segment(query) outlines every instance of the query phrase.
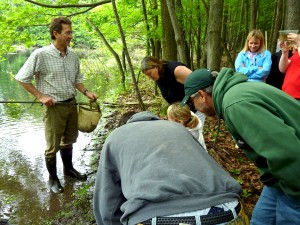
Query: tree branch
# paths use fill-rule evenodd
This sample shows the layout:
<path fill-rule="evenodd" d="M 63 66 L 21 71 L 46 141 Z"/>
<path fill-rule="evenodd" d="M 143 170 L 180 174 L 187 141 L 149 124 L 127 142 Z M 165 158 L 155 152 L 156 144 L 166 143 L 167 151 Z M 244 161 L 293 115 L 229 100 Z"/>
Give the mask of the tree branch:
<path fill-rule="evenodd" d="M 112 2 L 110 1 L 112 0 L 105 0 L 98 2 L 90 4 L 71 4 L 57 5 L 53 5 L 45 4 L 30 0 L 24 0 L 24 1 L 40 6 L 48 8 L 75 8 L 90 7 L 94 7 L 108 3 Z"/>
<path fill-rule="evenodd" d="M 84 13 L 89 11 L 93 9 L 95 7 L 91 7 L 87 9 L 86 10 L 71 14 L 67 15 L 65 16 L 67 17 L 72 17 L 80 14 L 84 14 Z"/>

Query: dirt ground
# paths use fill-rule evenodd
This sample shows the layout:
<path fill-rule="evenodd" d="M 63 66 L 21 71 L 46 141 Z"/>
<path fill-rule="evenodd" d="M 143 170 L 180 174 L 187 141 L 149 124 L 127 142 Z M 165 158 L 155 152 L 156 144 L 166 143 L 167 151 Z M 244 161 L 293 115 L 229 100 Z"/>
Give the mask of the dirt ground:
<path fill-rule="evenodd" d="M 263 185 L 259 179 L 259 173 L 255 165 L 245 156 L 244 152 L 240 149 L 235 147 L 235 144 L 230 134 L 226 129 L 223 123 L 221 121 L 221 128 L 215 146 L 214 142 L 216 134 L 217 123 L 217 119 L 213 118 L 207 118 L 205 123 L 204 130 L 204 136 L 209 152 L 220 165 L 227 171 L 241 184 L 242 188 L 242 195 L 241 195 L 244 208 L 247 215 L 251 218 L 252 212 L 262 190 Z"/>

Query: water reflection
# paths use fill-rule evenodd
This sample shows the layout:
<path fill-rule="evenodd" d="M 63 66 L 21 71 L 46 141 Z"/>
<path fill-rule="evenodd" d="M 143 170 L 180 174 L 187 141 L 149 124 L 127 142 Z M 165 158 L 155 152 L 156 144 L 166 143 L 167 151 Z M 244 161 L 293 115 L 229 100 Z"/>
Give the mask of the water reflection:
<path fill-rule="evenodd" d="M 48 179 L 48 173 L 45 166 L 44 157 L 45 142 L 44 133 L 44 127 L 42 121 L 43 107 L 39 104 L 24 104 L 20 105 L 21 113 L 17 113 L 18 116 L 14 117 L 7 113 L 10 109 L 15 110 L 6 104 L 0 104 L 0 173 L 0 218 L 9 219 L 10 224 L 15 225 L 38 224 L 43 220 L 51 218 L 64 207 L 64 205 L 72 200 L 72 195 L 81 182 L 66 178 L 64 178 L 62 162 L 58 152 L 57 161 L 58 176 L 65 189 L 64 193 L 58 195 L 47 192 L 46 183 Z M 26 101 L 33 101 L 33 97 L 20 87 L 13 78 L 13 75 L 20 68 L 12 66 L 12 62 L 7 62 L 9 66 L 0 64 L 0 100 L 7 100 L 12 99 Z M 87 134 L 80 133 L 77 141 L 74 145 L 73 165 L 81 172 L 89 172 L 89 160 L 91 152 L 81 151 L 90 142 L 91 136 Z M 13 68 L 16 70 L 7 70 Z M 23 64 L 18 62 L 20 66 Z"/>

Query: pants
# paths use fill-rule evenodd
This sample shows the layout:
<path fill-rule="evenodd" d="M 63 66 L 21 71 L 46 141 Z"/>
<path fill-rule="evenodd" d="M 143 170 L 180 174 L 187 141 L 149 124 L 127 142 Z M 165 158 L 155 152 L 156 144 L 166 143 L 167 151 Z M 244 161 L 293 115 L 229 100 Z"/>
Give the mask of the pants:
<path fill-rule="evenodd" d="M 231 221 L 226 224 L 228 225 L 249 225 L 249 221 L 248 217 L 245 213 L 243 209 L 243 207 L 242 207 L 240 212 L 237 216 L 236 218 Z"/>
<path fill-rule="evenodd" d="M 252 225 L 296 225 L 300 224 L 300 200 L 297 200 L 285 195 L 279 188 L 270 187 L 264 186 L 263 190 L 259 199 L 254 209 L 250 223 Z"/>
<path fill-rule="evenodd" d="M 249 220 L 247 216 L 244 211 L 242 205 L 240 211 L 237 215 L 236 213 L 234 209 L 234 208 L 238 203 L 238 201 L 234 201 L 232 202 L 226 203 L 219 205 L 215 206 L 226 211 L 228 211 L 229 210 L 233 212 L 234 218 L 233 220 L 223 223 L 217 225 L 249 225 Z M 210 212 L 211 208 L 206 208 L 208 209 L 204 209 L 196 211 L 184 213 L 181 213 L 173 215 L 167 216 L 168 217 L 178 217 L 195 216 L 196 224 L 197 225 L 202 225 L 201 221 L 200 216 L 205 215 L 206 215 Z M 170 223 L 170 222 L 165 223 L 163 224 L 178 225 L 189 225 L 191 224 L 181 223 L 173 223 L 175 222 Z M 163 223 L 157 223 L 156 218 L 152 218 L 152 220 L 151 225 L 159 225 Z M 143 221 L 142 223 L 136 224 L 139 225 L 144 225 Z"/>
<path fill-rule="evenodd" d="M 69 146 L 76 142 L 78 135 L 78 116 L 77 107 L 75 104 L 75 97 L 68 105 L 67 103 L 61 104 L 57 104 L 51 107 L 45 107 L 44 114 L 45 136 L 46 140 L 46 144 L 45 157 L 48 158 L 52 158 L 56 156 L 56 154 L 61 148 Z"/>

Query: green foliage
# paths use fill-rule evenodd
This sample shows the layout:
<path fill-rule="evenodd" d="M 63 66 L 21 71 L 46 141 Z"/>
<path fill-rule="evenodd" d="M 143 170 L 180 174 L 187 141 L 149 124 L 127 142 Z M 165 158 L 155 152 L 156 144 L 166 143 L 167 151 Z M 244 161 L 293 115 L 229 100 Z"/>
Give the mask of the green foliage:
<path fill-rule="evenodd" d="M 240 163 L 242 163 L 246 160 L 242 157 L 239 157 L 237 158 Z"/>
<path fill-rule="evenodd" d="M 238 177 L 237 181 L 241 186 L 244 182 L 243 179 L 239 178 Z"/>
<path fill-rule="evenodd" d="M 100 100 L 108 97 L 112 95 L 111 91 L 116 89 L 111 87 L 120 87 L 120 79 L 118 71 L 116 65 L 115 61 L 113 59 L 109 59 L 110 57 L 108 52 L 96 50 L 92 50 L 76 49 L 77 54 L 81 55 L 81 70 L 85 78 L 84 82 L 88 89 L 96 92 Z"/>
<path fill-rule="evenodd" d="M 249 191 L 245 189 L 243 189 L 241 195 L 243 198 L 247 198 L 251 196 L 252 195 L 251 191 Z"/>
<path fill-rule="evenodd" d="M 5 113 L 6 114 L 13 118 L 18 119 L 16 118 L 20 118 L 22 110 L 20 109 L 22 109 L 20 104 L 18 103 L 8 103 L 4 105 L 4 109 Z"/>
<path fill-rule="evenodd" d="M 242 172 L 240 170 L 233 168 L 228 171 L 233 174 L 235 176 L 240 174 Z"/>
<path fill-rule="evenodd" d="M 85 204 L 90 202 L 91 198 L 90 188 L 92 187 L 92 184 L 83 184 L 73 195 L 75 196 L 75 200 L 73 202 L 74 206 L 80 206 L 83 202 Z"/>
<path fill-rule="evenodd" d="M 11 205 L 17 200 L 16 197 L 17 196 L 9 196 L 5 197 L 3 204 L 4 205 Z"/>

